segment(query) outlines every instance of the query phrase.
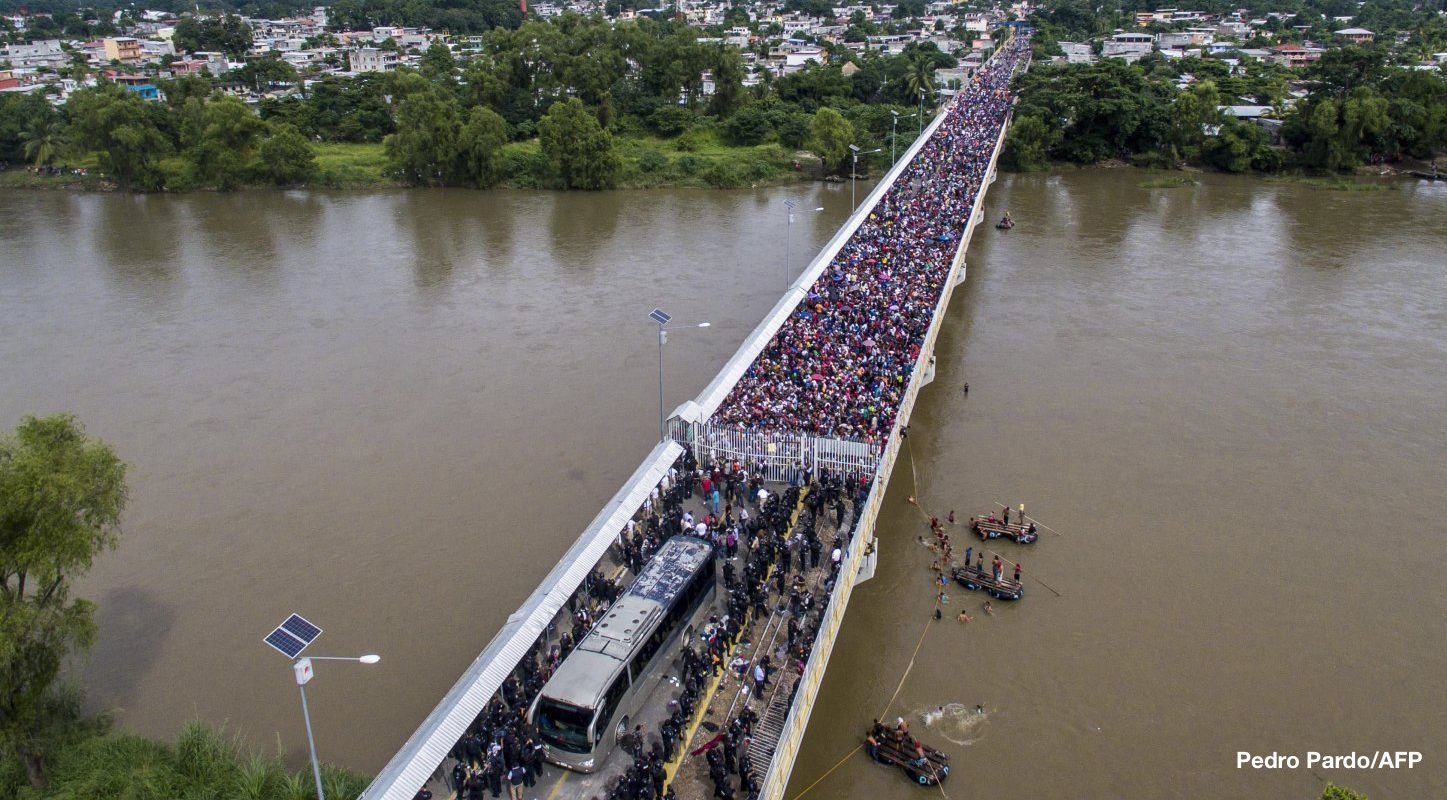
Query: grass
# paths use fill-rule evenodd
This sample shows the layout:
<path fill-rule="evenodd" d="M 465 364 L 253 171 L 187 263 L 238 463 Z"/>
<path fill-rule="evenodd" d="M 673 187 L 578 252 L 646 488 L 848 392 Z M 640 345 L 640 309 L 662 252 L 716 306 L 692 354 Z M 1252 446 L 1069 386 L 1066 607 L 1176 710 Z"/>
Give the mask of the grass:
<path fill-rule="evenodd" d="M 382 143 L 314 143 L 318 171 L 313 185 L 330 188 L 365 188 L 396 185 L 395 181 L 384 176 L 387 160 Z"/>
<path fill-rule="evenodd" d="M 0 170 L 0 188 L 29 188 L 74 189 L 97 191 L 107 190 L 113 187 L 106 179 L 95 174 L 81 176 L 66 174 L 60 175 L 33 174 L 27 167 L 13 166 L 4 170 Z"/>
<path fill-rule="evenodd" d="M 1272 182 L 1291 183 L 1318 190 L 1355 192 L 1362 191 L 1380 191 L 1392 188 L 1392 184 L 1383 182 L 1360 182 L 1343 175 L 1315 175 L 1296 172 L 1265 177 L 1265 180 Z"/>
<path fill-rule="evenodd" d="M 270 756 L 250 751 L 237 737 L 203 722 L 193 720 L 182 727 L 174 746 L 131 734 L 95 728 L 69 737 L 53 749 L 47 759 L 49 786 L 42 792 L 30 788 L 17 764 L 0 768 L 0 797 L 28 800 L 171 800 L 178 798 L 213 798 L 231 800 L 313 800 L 315 791 L 309 769 L 289 771 L 280 755 Z M 367 786 L 367 778 L 330 765 L 323 765 L 323 784 L 327 797 L 354 798 Z"/>
<path fill-rule="evenodd" d="M 1166 176 L 1147 180 L 1139 182 L 1138 187 L 1146 189 L 1159 189 L 1182 188 L 1196 185 L 1198 182 L 1191 178 L 1183 176 Z"/>

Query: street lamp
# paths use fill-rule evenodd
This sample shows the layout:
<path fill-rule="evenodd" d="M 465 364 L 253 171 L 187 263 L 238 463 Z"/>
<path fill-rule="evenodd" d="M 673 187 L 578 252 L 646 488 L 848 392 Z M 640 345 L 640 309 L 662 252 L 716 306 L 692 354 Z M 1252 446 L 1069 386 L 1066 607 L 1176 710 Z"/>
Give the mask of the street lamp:
<path fill-rule="evenodd" d="M 857 166 L 860 154 L 866 155 L 881 152 L 883 148 L 878 148 L 868 151 L 862 151 L 857 145 L 851 144 L 848 146 L 852 156 L 853 164 L 851 170 L 851 212 L 856 208 L 855 195 L 855 183 L 857 176 Z"/>
<path fill-rule="evenodd" d="M 891 159 L 892 164 L 897 162 L 896 152 L 897 142 L 897 125 L 901 115 L 892 109 L 890 111 L 892 118 Z M 906 115 L 904 118 L 914 117 L 919 115 L 917 113 Z"/>
<path fill-rule="evenodd" d="M 658 385 L 659 407 L 659 429 L 660 441 L 665 441 L 667 437 L 665 427 L 663 383 L 663 347 L 666 342 L 667 331 L 680 329 L 678 327 L 672 328 L 665 327 L 673 317 L 660 309 L 656 308 L 647 316 L 658 324 Z M 712 325 L 708 321 L 682 327 L 682 329 L 697 328 L 707 328 Z"/>
<path fill-rule="evenodd" d="M 787 211 L 786 244 L 785 275 L 785 290 L 787 290 L 791 282 L 790 253 L 791 230 L 794 219 L 794 210 L 797 204 L 791 198 L 784 201 Z M 822 212 L 826 209 L 822 207 L 813 208 L 814 213 Z"/>
<path fill-rule="evenodd" d="M 290 659 L 294 659 L 292 666 L 300 694 L 318 800 L 325 800 L 312 727 L 304 687 L 313 677 L 312 662 L 318 660 L 352 661 L 370 665 L 381 661 L 381 655 L 369 654 L 356 657 L 317 656 L 296 658 L 302 651 L 320 636 L 322 630 L 297 614 L 293 614 L 264 638 L 264 642 Z"/>
<path fill-rule="evenodd" d="M 922 84 L 919 88 L 919 98 L 918 119 L 919 131 L 917 136 L 922 136 L 923 118 L 923 107 L 925 92 L 924 86 Z"/>

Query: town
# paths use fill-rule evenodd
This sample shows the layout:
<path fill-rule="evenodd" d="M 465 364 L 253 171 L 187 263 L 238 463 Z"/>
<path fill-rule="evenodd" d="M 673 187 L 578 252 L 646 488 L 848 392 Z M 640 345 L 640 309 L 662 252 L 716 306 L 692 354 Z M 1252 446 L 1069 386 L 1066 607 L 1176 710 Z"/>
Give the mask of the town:
<path fill-rule="evenodd" d="M 15 13 L 2 18 L 9 38 L 0 59 L 0 93 L 40 93 L 54 104 L 64 103 L 76 90 L 109 80 L 149 100 L 162 100 L 166 81 L 186 76 L 207 75 L 217 89 L 252 104 L 302 93 L 315 81 L 420 67 L 429 49 L 440 47 L 462 63 L 483 51 L 484 34 L 399 25 L 355 26 L 332 20 L 329 7 L 319 6 L 306 15 L 277 19 L 155 11 L 69 14 Z M 839 64 L 846 77 L 859 70 L 853 56 L 867 52 L 894 56 L 913 43 L 927 43 L 957 60 L 957 65 L 935 69 L 932 84 L 943 98 L 957 92 L 994 49 L 993 30 L 1012 21 L 1029 19 L 1038 9 L 1026 1 L 975 11 L 975 4 L 942 2 L 822 7 L 823 3 L 763 2 L 742 6 L 718 0 L 682 0 L 666 8 L 636 9 L 586 0 L 532 5 L 521 0 L 516 19 L 556 19 L 565 14 L 602 16 L 614 23 L 644 17 L 683 21 L 697 30 L 697 42 L 737 47 L 747 72 L 740 81 L 745 88 L 816 65 Z M 1276 12 L 1255 16 L 1244 10 L 1223 14 L 1168 8 L 1135 13 L 1135 29 L 1117 31 L 1090 41 L 1059 41 L 1059 61 L 1087 64 L 1104 57 L 1134 62 L 1154 52 L 1172 60 L 1191 56 L 1217 58 L 1233 68 L 1254 60 L 1300 69 L 1316 62 L 1329 47 L 1374 42 L 1374 31 L 1352 26 L 1353 16 L 1336 16 L 1320 24 L 1297 24 L 1297 14 Z M 1447 52 L 1424 52 L 1407 31 L 1400 31 L 1390 41 L 1415 68 L 1438 71 L 1447 60 Z M 714 93 L 714 75 L 703 69 L 699 76 L 702 95 Z"/>

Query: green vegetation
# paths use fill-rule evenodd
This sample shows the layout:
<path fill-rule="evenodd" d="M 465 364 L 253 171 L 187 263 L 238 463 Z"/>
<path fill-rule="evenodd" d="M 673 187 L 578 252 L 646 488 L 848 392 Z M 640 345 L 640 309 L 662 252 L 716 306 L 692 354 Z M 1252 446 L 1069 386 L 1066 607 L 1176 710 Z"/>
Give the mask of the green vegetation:
<path fill-rule="evenodd" d="M 1328 782 L 1321 796 L 1320 800 L 1368 800 L 1366 795 L 1347 788 Z"/>
<path fill-rule="evenodd" d="M 1297 15 L 1287 21 L 1271 18 L 1259 38 L 1242 44 L 1249 49 L 1306 39 L 1332 43 L 1334 30 L 1346 26 L 1331 18 L 1353 14 L 1353 24 L 1376 32 L 1376 44 L 1329 48 L 1319 62 L 1303 70 L 1293 70 L 1228 50 L 1217 57 L 1168 60 L 1157 52 L 1130 66 L 1115 58 L 1088 65 L 1053 65 L 1045 60 L 1060 53 L 1058 41 L 1105 37 L 1118 28 L 1136 30 L 1134 13 L 1154 6 L 1131 3 L 1097 5 L 1078 0 L 1050 0 L 1033 15 L 1037 63 L 1016 87 L 1021 97 L 1003 158 L 1008 168 L 1037 169 L 1053 161 L 1092 163 L 1114 159 L 1145 166 L 1164 167 L 1192 164 L 1227 172 L 1297 170 L 1333 172 L 1405 158 L 1427 159 L 1447 148 L 1447 82 L 1438 72 L 1415 69 L 1416 63 L 1447 48 L 1447 20 L 1432 7 L 1400 0 L 1366 0 L 1362 4 L 1325 0 L 1292 0 L 1244 6 L 1252 13 L 1281 12 Z M 1270 106 L 1275 136 L 1259 124 L 1217 113 L 1225 105 Z M 1219 14 L 1237 7 L 1208 2 L 1195 8 Z M 1145 32 L 1169 31 L 1170 25 L 1151 25 Z M 1395 44 L 1398 31 L 1406 37 L 1406 45 Z"/>
<path fill-rule="evenodd" d="M 1249 66 L 1244 76 L 1232 75 L 1219 60 L 1189 58 L 1171 62 L 1149 57 L 1132 66 L 1114 58 L 1087 65 L 1039 65 L 1018 81 L 1020 99 L 1004 156 L 1008 168 L 1035 169 L 1053 160 L 1089 164 L 1116 158 L 1143 166 L 1171 166 L 1190 163 L 1228 172 L 1272 172 L 1288 167 L 1335 172 L 1403 157 L 1428 158 L 1447 146 L 1447 81 L 1435 73 L 1386 66 L 1379 51 L 1348 47 L 1329 51 L 1306 75 L 1314 80 L 1309 94 L 1288 108 L 1281 104 L 1286 78 L 1277 67 L 1261 64 Z M 1277 104 L 1281 145 L 1273 145 L 1263 126 L 1229 117 L 1217 111 L 1222 104 Z M 1183 74 L 1194 75 L 1198 82 L 1181 91 L 1173 84 Z"/>
<path fill-rule="evenodd" d="M 1146 180 L 1137 184 L 1140 188 L 1153 189 L 1160 189 L 1181 188 L 1194 186 L 1198 183 L 1193 179 L 1181 176 L 1170 176 Z"/>
<path fill-rule="evenodd" d="M 70 597 L 71 582 L 87 573 L 96 555 L 115 546 L 118 539 L 120 514 L 126 502 L 125 467 L 107 444 L 89 439 L 73 417 L 58 415 L 44 418 L 26 417 L 12 436 L 0 441 L 0 688 L 0 760 L 20 765 L 31 786 L 45 786 L 47 754 L 73 718 L 74 698 L 56 685 L 70 652 L 88 648 L 95 638 L 94 603 Z"/>
<path fill-rule="evenodd" d="M 0 797 L 22 800 L 173 800 L 177 798 L 215 798 L 227 800 L 312 800 L 317 796 L 310 767 L 295 771 L 288 770 L 282 757 L 253 752 L 236 736 L 197 720 L 183 726 L 173 745 L 110 729 L 106 719 L 77 722 L 58 738 L 47 759 L 48 782 L 42 790 L 28 784 L 18 763 L 0 762 Z M 331 765 L 322 765 L 323 790 L 328 798 L 356 798 L 368 783 L 367 778 Z"/>
<path fill-rule="evenodd" d="M 95 604 L 71 595 L 72 582 L 88 573 L 96 556 L 118 544 L 120 517 L 127 499 L 126 468 L 108 444 L 91 438 L 73 417 L 62 414 L 42 418 L 26 417 L 10 436 L 0 437 L 0 798 L 19 800 L 171 800 L 175 798 L 233 798 L 251 800 L 304 800 L 315 795 L 309 772 L 288 772 L 281 758 L 252 753 L 222 731 L 195 721 L 183 727 L 174 747 L 110 729 L 107 717 L 84 718 L 81 691 L 59 680 L 72 655 L 86 650 L 96 638 Z M 329 766 L 322 774 L 326 793 L 336 797 L 355 797 L 365 785 L 365 778 Z"/>
<path fill-rule="evenodd" d="M 933 71 L 956 63 L 930 43 L 913 43 L 896 57 L 835 51 L 830 62 L 744 88 L 745 64 L 738 49 L 699 39 L 699 31 L 681 23 L 641 19 L 612 23 L 601 18 L 566 15 L 551 21 L 528 21 L 515 30 L 497 27 L 480 37 L 480 51 L 460 57 L 439 44 L 424 52 L 418 68 L 354 77 L 326 77 L 285 98 L 261 101 L 258 120 L 203 75 L 159 82 L 165 102 L 149 102 L 110 82 L 77 93 L 59 110 L 38 96 L 0 96 L 0 160 L 12 163 L 89 164 L 123 190 L 231 189 L 251 185 L 351 187 L 385 184 L 484 187 L 501 185 L 577 189 L 660 185 L 739 186 L 793 179 L 848 167 L 847 145 L 883 151 L 861 159 L 861 168 L 885 166 L 895 128 L 891 110 L 912 118 L 920 88 L 931 98 Z M 223 77 L 224 81 L 263 88 L 295 85 L 297 72 L 274 57 L 259 57 Z M 227 18 L 199 22 L 185 35 L 208 47 L 225 48 Z M 91 185 L 91 181 L 8 179 L 20 185 Z M 900 126 L 898 148 L 906 148 L 920 126 L 917 119 Z M 799 153 L 805 148 L 820 150 L 822 159 Z M 703 74 L 712 75 L 712 91 L 706 94 Z"/>

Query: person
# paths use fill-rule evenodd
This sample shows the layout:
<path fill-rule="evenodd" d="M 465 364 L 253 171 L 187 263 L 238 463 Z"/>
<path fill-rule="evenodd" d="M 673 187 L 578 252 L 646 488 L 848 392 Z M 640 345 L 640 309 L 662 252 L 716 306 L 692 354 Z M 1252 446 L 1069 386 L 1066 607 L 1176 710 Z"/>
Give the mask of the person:
<path fill-rule="evenodd" d="M 962 393 L 967 395 L 969 391 L 969 382 L 964 382 L 962 389 Z"/>
<path fill-rule="evenodd" d="M 957 617 L 957 621 L 963 623 L 968 623 L 973 621 L 973 618 L 968 615 L 967 611 L 962 609 Z"/>
<path fill-rule="evenodd" d="M 967 546 L 966 556 L 964 560 L 965 565 L 968 567 L 971 561 L 973 552 L 973 546 Z"/>
<path fill-rule="evenodd" d="M 1017 562 L 1014 567 L 1014 581 L 1018 583 L 1020 581 L 1021 571 L 1021 565 Z"/>
<path fill-rule="evenodd" d="M 955 518 L 955 512 L 952 508 L 947 515 L 947 520 L 949 524 L 954 525 L 956 521 Z"/>
<path fill-rule="evenodd" d="M 1009 525 L 1010 509 L 1008 505 L 1007 505 L 1003 508 L 1002 523 L 1006 525 Z"/>
<path fill-rule="evenodd" d="M 508 771 L 507 775 L 509 794 L 511 800 L 523 800 L 523 785 L 526 775 L 526 769 L 520 764 L 516 764 Z"/>
<path fill-rule="evenodd" d="M 415 795 L 414 800 L 432 800 L 434 794 L 424 785 Z"/>
<path fill-rule="evenodd" d="M 934 609 L 933 618 L 937 621 L 942 619 L 942 611 L 938 606 Z"/>
<path fill-rule="evenodd" d="M 986 614 L 993 615 L 993 607 L 991 601 L 986 600 L 983 605 L 983 609 Z"/>

